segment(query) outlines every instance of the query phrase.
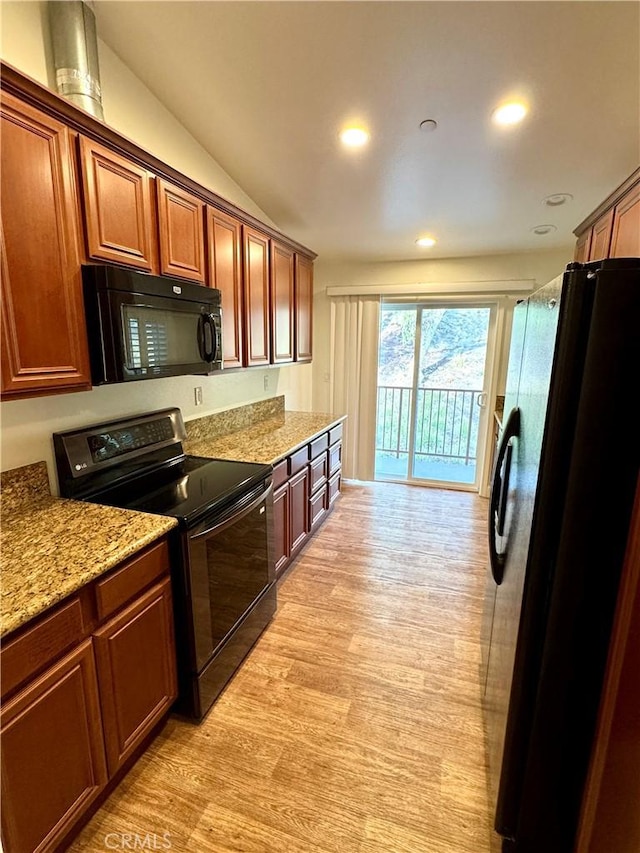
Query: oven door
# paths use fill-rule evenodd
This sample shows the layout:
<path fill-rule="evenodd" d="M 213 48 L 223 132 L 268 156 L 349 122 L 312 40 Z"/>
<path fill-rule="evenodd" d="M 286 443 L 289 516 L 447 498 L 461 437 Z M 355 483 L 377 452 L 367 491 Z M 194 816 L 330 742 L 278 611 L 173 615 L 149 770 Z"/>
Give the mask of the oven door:
<path fill-rule="evenodd" d="M 201 671 L 263 593 L 275 581 L 275 566 L 273 546 L 273 490 L 270 482 L 266 489 L 264 484 L 245 496 L 222 514 L 207 518 L 188 531 L 187 579 L 192 615 L 195 658 L 192 662 L 197 672 Z"/>
<path fill-rule="evenodd" d="M 101 338 L 104 369 L 104 382 L 118 382 L 187 374 L 205 374 L 221 367 L 221 317 L 219 311 L 212 311 L 210 304 L 121 291 L 110 290 L 100 294 L 101 310 Z M 105 321 L 111 328 L 105 328 Z"/>

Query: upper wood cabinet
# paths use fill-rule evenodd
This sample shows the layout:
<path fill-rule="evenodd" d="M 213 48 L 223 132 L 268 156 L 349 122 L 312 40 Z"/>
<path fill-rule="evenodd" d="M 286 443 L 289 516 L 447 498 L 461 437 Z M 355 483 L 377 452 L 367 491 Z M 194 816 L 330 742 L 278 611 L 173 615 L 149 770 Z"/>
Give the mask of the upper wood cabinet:
<path fill-rule="evenodd" d="M 312 357 L 313 298 L 313 261 L 296 253 L 295 260 L 295 328 L 296 332 L 295 339 L 295 360 L 299 362 L 311 361 Z"/>
<path fill-rule="evenodd" d="M 269 238 L 262 233 L 248 226 L 243 226 L 243 259 L 245 338 L 245 362 L 246 366 L 265 365 L 270 364 L 270 351 L 269 340 L 270 336 L 269 285 Z"/>
<path fill-rule="evenodd" d="M 608 257 L 612 231 L 613 221 L 613 210 L 609 210 L 597 221 L 592 228 L 589 255 L 589 260 L 600 260 Z"/>
<path fill-rule="evenodd" d="M 208 206 L 207 213 L 208 266 L 208 279 L 210 286 L 220 290 L 222 299 L 223 343 L 224 368 L 243 367 L 243 318 L 242 295 L 242 266 L 241 245 L 242 241 L 241 224 L 239 220 Z"/>
<path fill-rule="evenodd" d="M 582 234 L 577 241 L 574 254 L 574 260 L 580 263 L 584 263 L 588 261 L 591 244 L 592 230 L 588 230 Z"/>
<path fill-rule="evenodd" d="M 176 276 L 201 283 L 205 280 L 204 231 L 204 202 L 187 192 L 159 178 L 156 178 L 160 245 L 160 274 Z"/>
<path fill-rule="evenodd" d="M 640 168 L 638 168 L 588 217 L 574 230 L 577 240 L 573 259 L 580 262 L 616 257 L 640 257 Z"/>
<path fill-rule="evenodd" d="M 625 195 L 615 207 L 614 212 L 610 254 L 611 257 L 640 257 L 640 182 L 632 190 Z"/>
<path fill-rule="evenodd" d="M 79 143 L 84 209 L 86 244 L 88 258 L 100 261 L 121 263 L 148 271 L 154 270 L 155 246 L 153 210 L 150 186 L 151 178 L 147 171 L 95 142 L 81 136 Z"/>
<path fill-rule="evenodd" d="M 2 276 L 2 395 L 6 398 L 85 389 L 91 386 L 84 317 L 78 236 L 77 205 L 70 133 L 62 123 L 5 93 L 1 100 L 2 141 L 1 156 L 2 237 L 1 242 Z"/>
<path fill-rule="evenodd" d="M 270 268 L 271 276 L 270 298 L 271 310 L 271 359 L 273 363 L 284 363 L 293 361 L 294 357 L 294 251 L 272 239 Z"/>

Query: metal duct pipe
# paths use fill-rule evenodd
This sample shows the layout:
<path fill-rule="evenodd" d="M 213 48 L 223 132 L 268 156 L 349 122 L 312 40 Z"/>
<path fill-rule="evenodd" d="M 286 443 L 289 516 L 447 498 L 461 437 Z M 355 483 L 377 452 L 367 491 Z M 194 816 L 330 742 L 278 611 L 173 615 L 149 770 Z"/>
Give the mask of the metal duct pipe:
<path fill-rule="evenodd" d="M 101 93 L 95 17 L 92 4 L 86 0 L 51 0 L 48 4 L 54 63 L 56 71 L 56 85 L 58 93 L 97 118 L 104 121 Z"/>

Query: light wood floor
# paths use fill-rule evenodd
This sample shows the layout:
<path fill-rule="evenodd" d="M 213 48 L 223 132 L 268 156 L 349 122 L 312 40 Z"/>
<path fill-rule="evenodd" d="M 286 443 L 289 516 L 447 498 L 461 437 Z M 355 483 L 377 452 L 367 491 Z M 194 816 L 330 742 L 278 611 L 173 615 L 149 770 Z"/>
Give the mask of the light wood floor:
<path fill-rule="evenodd" d="M 166 839 L 172 851 L 271 853 L 488 853 L 490 836 L 479 681 L 479 640 L 484 582 L 487 501 L 470 493 L 388 484 L 348 485 L 334 512 L 280 585 L 278 614 L 201 726 L 172 720 L 73 844 L 72 853 L 105 853 L 124 834 L 144 836 L 155 833 L 159 849 Z"/>

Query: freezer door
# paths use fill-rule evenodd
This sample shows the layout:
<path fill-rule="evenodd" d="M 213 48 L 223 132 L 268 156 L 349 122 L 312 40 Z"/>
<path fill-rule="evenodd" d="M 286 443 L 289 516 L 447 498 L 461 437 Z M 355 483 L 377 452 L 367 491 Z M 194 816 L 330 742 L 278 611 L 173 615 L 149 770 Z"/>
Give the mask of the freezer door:
<path fill-rule="evenodd" d="M 501 495 L 492 494 L 492 503 L 502 510 L 493 514 L 489 524 L 501 526 L 496 535 L 496 545 L 501 562 L 501 582 L 497 587 L 485 694 L 490 772 L 490 789 L 496 808 L 496 830 L 507 837 L 512 831 L 510 816 L 497 808 L 501 789 L 511 784 L 510 769 L 505 773 L 502 767 L 510 765 L 509 755 L 505 763 L 505 741 L 527 568 L 541 453 L 563 290 L 563 283 L 560 277 L 528 298 L 525 330 L 520 352 L 513 355 L 513 364 L 519 364 L 518 392 L 513 412 L 517 412 L 518 428 L 511 439 L 510 466 L 507 489 L 505 469 L 500 478 Z"/>
<path fill-rule="evenodd" d="M 559 853 L 572 849 L 598 708 L 614 610 L 640 466 L 640 444 L 632 424 L 626 431 L 618 409 L 637 386 L 640 357 L 640 261 L 618 259 L 604 263 L 596 278 L 588 342 L 583 358 L 583 374 L 573 436 L 564 501 L 555 553 L 543 561 L 555 564 L 551 583 L 545 593 L 547 615 L 535 702 L 524 702 L 535 710 L 528 733 L 528 751 L 514 850 Z"/>
<path fill-rule="evenodd" d="M 482 674 L 484 689 L 483 697 L 486 725 L 487 749 L 489 769 L 489 785 L 491 802 L 495 804 L 497 800 L 502 754 L 502 749 L 508 701 L 508 690 L 504 691 L 501 685 L 502 649 L 498 648 L 499 638 L 493 643 L 497 593 L 498 587 L 490 559 L 486 577 L 481 644 L 483 669 Z M 524 348 L 529 302 L 523 299 L 514 309 L 505 393 L 505 425 L 513 411 L 517 408 L 520 377 Z M 490 502 L 502 499 L 507 507 L 511 492 L 502 488 L 504 481 L 504 469 L 498 465 L 499 454 L 497 453 L 493 475 Z M 503 532 L 492 547 L 498 548 L 501 557 L 506 559 L 506 551 L 508 546 L 510 521 L 506 517 Z M 494 537 L 494 532 L 490 528 L 488 537 L 491 544 Z M 496 520 L 490 517 L 488 525 L 493 526 Z M 501 437 L 501 448 L 504 437 L 504 427 Z M 500 489 L 500 495 L 495 494 L 496 489 Z"/>

